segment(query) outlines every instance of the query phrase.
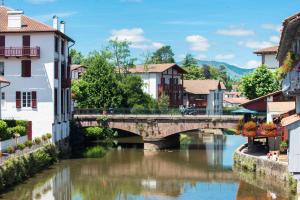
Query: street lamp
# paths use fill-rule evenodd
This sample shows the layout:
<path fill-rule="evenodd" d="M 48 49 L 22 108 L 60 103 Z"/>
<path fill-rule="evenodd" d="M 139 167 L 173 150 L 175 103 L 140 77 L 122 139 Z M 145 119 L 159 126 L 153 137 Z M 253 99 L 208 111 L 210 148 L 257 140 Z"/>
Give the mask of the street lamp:
<path fill-rule="evenodd" d="M 1 103 L 2 99 L 2 91 L 1 93 L 2 89 L 3 88 L 4 88 L 10 85 L 10 82 L 6 80 L 3 76 L 0 76 L 0 119 L 2 119 L 2 101 Z"/>

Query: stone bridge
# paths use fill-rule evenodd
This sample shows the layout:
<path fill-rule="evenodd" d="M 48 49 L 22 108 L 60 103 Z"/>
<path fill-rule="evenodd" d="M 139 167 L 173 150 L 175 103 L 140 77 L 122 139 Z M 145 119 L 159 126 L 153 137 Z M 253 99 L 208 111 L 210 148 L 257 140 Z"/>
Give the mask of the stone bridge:
<path fill-rule="evenodd" d="M 205 129 L 222 129 L 235 128 L 239 120 L 242 119 L 242 116 L 224 115 L 216 115 L 218 116 L 210 115 L 211 116 L 205 115 L 159 115 L 75 115 L 74 119 L 78 121 L 81 127 L 99 126 L 99 119 L 103 117 L 107 117 L 109 122 L 109 127 L 113 129 L 125 131 L 141 136 L 145 142 L 145 148 L 162 148 L 165 146 L 172 146 L 172 144 L 178 144 L 179 134 L 177 133 L 181 133 L 194 130 Z"/>

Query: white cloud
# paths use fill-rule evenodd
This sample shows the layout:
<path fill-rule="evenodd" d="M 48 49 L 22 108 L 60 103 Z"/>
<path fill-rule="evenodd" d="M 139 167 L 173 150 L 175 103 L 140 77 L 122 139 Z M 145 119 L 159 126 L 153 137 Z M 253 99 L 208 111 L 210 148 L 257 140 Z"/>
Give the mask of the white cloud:
<path fill-rule="evenodd" d="M 57 1 L 55 0 L 27 0 L 27 2 L 34 4 L 38 4 L 51 3 Z"/>
<path fill-rule="evenodd" d="M 144 37 L 144 30 L 141 28 L 133 28 L 131 29 L 126 29 L 112 30 L 111 35 L 109 38 L 111 40 L 115 40 L 126 41 L 131 42 L 131 46 L 132 48 L 141 49 L 145 49 L 143 50 L 150 49 L 157 49 L 163 46 L 165 44 L 158 42 L 154 42 Z"/>
<path fill-rule="evenodd" d="M 238 44 L 242 46 L 244 46 L 248 48 L 255 49 L 259 49 L 266 48 L 272 46 L 276 45 L 275 44 L 269 41 L 245 41 L 247 42 L 243 41 L 240 41 Z"/>
<path fill-rule="evenodd" d="M 188 42 L 191 48 L 191 50 L 196 51 L 207 51 L 210 46 L 210 45 L 207 39 L 204 37 L 200 35 L 191 35 L 186 37 L 186 42 Z"/>
<path fill-rule="evenodd" d="M 280 40 L 279 36 L 271 36 L 269 39 L 271 42 L 276 43 L 278 44 L 280 41 Z"/>
<path fill-rule="evenodd" d="M 249 61 L 245 64 L 245 68 L 256 68 L 261 65 L 261 62 L 255 60 L 251 60 Z"/>
<path fill-rule="evenodd" d="M 55 15 L 59 17 L 60 18 L 65 18 L 70 17 L 77 14 L 77 12 L 73 11 L 68 11 L 66 12 L 52 13 L 41 15 L 34 16 L 34 18 L 38 19 L 45 22 L 46 21 L 52 20 L 53 16 Z"/>
<path fill-rule="evenodd" d="M 231 27 L 227 29 L 223 29 L 217 30 L 217 32 L 216 33 L 220 35 L 233 36 L 248 36 L 256 34 L 254 32 L 254 31 L 246 29 L 233 27 Z"/>
<path fill-rule="evenodd" d="M 281 29 L 281 25 L 273 24 L 262 24 L 261 26 L 263 29 L 272 30 L 279 32 L 280 32 Z"/>
<path fill-rule="evenodd" d="M 220 60 L 227 60 L 235 58 L 235 55 L 233 54 L 218 54 L 220 55 L 217 55 L 216 54 L 215 59 Z"/>

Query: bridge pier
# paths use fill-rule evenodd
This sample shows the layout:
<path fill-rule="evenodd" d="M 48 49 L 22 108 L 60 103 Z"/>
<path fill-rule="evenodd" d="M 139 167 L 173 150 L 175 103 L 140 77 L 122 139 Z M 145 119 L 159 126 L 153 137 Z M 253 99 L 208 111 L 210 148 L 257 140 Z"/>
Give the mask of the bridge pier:
<path fill-rule="evenodd" d="M 171 136 L 159 139 L 144 139 L 144 150 L 150 150 L 154 151 L 164 149 L 179 147 L 180 145 L 180 135 L 178 134 L 176 134 Z"/>

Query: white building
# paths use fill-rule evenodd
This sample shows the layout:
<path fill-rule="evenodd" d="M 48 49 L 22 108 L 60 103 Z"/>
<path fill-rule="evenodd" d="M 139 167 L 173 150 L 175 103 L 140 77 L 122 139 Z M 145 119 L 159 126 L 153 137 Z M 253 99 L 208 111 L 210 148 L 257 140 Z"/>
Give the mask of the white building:
<path fill-rule="evenodd" d="M 60 30 L 58 30 L 58 17 L 53 17 L 53 27 L 47 25 L 32 19 L 24 15 L 22 11 L 17 11 L 0 5 L 0 74 L 12 84 L 2 90 L 2 118 L 7 119 L 24 119 L 32 122 L 32 135 L 28 137 L 34 138 L 42 135 L 46 133 L 52 133 L 54 142 L 69 136 L 70 102 L 70 73 L 69 46 L 69 42 L 74 43 L 72 39 L 65 34 L 65 26 L 64 22 L 60 22 Z"/>
<path fill-rule="evenodd" d="M 135 75 L 140 76 L 144 83 L 144 92 L 148 94 L 155 99 L 159 99 L 163 95 L 169 96 L 170 100 L 170 107 L 177 107 L 183 104 L 183 75 L 186 71 L 176 64 L 172 63 L 167 64 L 156 64 L 138 65 L 133 68 L 130 68 L 129 71 L 130 73 Z"/>
<path fill-rule="evenodd" d="M 279 63 L 277 59 L 276 58 L 277 53 L 278 49 L 278 46 L 274 46 L 272 47 L 271 47 L 260 49 L 254 52 L 256 54 L 259 56 L 261 56 L 261 64 L 268 66 L 268 68 L 274 70 L 278 68 L 279 67 Z"/>
<path fill-rule="evenodd" d="M 71 65 L 71 78 L 72 80 L 76 80 L 80 78 L 86 70 L 87 69 L 86 66 L 79 64 L 75 64 Z"/>
<path fill-rule="evenodd" d="M 184 80 L 184 99 L 183 101 L 184 105 L 188 106 L 194 106 L 200 110 L 203 109 L 206 114 L 222 114 L 223 112 L 223 100 L 224 92 L 226 89 L 225 85 L 220 81 L 216 80 Z"/>

